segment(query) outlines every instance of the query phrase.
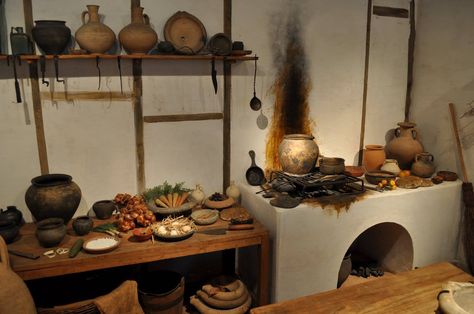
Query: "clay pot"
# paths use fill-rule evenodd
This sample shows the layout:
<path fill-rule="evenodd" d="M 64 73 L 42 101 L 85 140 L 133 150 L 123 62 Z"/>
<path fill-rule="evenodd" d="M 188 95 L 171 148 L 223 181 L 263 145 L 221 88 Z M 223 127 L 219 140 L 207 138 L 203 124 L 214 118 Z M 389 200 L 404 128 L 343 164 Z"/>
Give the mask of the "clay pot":
<path fill-rule="evenodd" d="M 23 223 L 23 216 L 21 211 L 16 208 L 16 206 L 7 206 L 7 210 L 0 209 L 0 220 L 7 220 L 19 225 Z"/>
<path fill-rule="evenodd" d="M 316 163 L 319 153 L 319 149 L 312 135 L 298 134 L 285 135 L 279 146 L 278 153 L 280 163 L 283 171 L 291 174 L 295 174 L 299 175 L 306 174 L 312 171 Z"/>
<path fill-rule="evenodd" d="M 119 34 L 119 40 L 121 44 L 125 50 L 128 54 L 145 54 L 153 48 L 158 40 L 158 37 L 155 31 L 150 27 L 149 22 L 149 17 L 145 14 L 143 14 L 143 7 L 133 7 L 132 12 L 132 22 L 121 30 Z"/>
<path fill-rule="evenodd" d="M 341 266 L 338 275 L 338 279 L 337 286 L 338 288 L 343 284 L 350 274 L 352 269 L 352 267 L 351 254 L 347 254 L 343 259 L 341 263 Z"/>
<path fill-rule="evenodd" d="M 104 53 L 112 48 L 115 42 L 115 33 L 107 26 L 100 22 L 100 17 L 98 11 L 100 6 L 96 5 L 87 5 L 88 11 L 84 11 L 81 16 L 83 25 L 75 32 L 75 39 L 81 48 L 91 53 Z M 87 24 L 85 19 L 86 13 L 89 17 Z"/>
<path fill-rule="evenodd" d="M 75 218 L 72 224 L 73 229 L 77 235 L 82 236 L 87 234 L 92 230 L 93 226 L 93 221 L 90 217 L 86 216 L 80 216 L 76 218 Z"/>
<path fill-rule="evenodd" d="M 53 247 L 58 245 L 64 238 L 66 234 L 66 227 L 62 218 L 49 218 L 38 222 L 36 226 L 37 227 L 36 232 L 36 236 L 41 246 L 48 248 L 49 247 Z"/>
<path fill-rule="evenodd" d="M 117 208 L 115 204 L 112 200 L 102 200 L 94 203 L 92 207 L 95 214 L 98 219 L 109 219 Z"/>
<path fill-rule="evenodd" d="M 384 147 L 381 145 L 366 145 L 364 150 L 363 153 L 363 159 L 362 163 L 366 170 L 367 171 L 372 171 L 379 170 L 383 164 L 385 160 L 385 154 Z"/>
<path fill-rule="evenodd" d="M 61 54 L 66 48 L 70 40 L 71 36 L 71 32 L 69 28 L 65 25 L 66 21 L 50 20 L 37 20 L 32 30 L 32 34 L 35 41 L 39 47 L 45 54 L 49 54 L 56 55 Z"/>
<path fill-rule="evenodd" d="M 411 165 L 415 158 L 416 155 L 424 151 L 422 143 L 418 139 L 418 132 L 415 128 L 416 124 L 409 122 L 401 122 L 397 124 L 400 126 L 395 130 L 395 137 L 387 144 L 386 149 L 387 154 L 388 158 L 396 159 L 398 162 L 401 169 L 410 169 Z"/>
<path fill-rule="evenodd" d="M 27 190 L 25 196 L 25 201 L 34 218 L 38 221 L 48 218 L 58 217 L 63 219 L 66 224 L 71 219 L 78 208 L 81 198 L 81 191 L 78 185 L 72 181 L 72 177 L 65 174 L 48 174 L 36 177 L 31 180 L 32 184 Z"/>
<path fill-rule="evenodd" d="M 17 236 L 19 232 L 20 226 L 15 223 L 15 222 L 8 220 L 0 220 L 0 235 L 5 241 L 8 244 L 13 242 Z"/>
<path fill-rule="evenodd" d="M 345 170 L 345 160 L 341 158 L 331 158 L 325 157 L 320 160 L 320 171 L 321 173 L 330 175 L 331 174 L 340 174 L 344 172 Z"/>
<path fill-rule="evenodd" d="M 433 155 L 427 152 L 423 152 L 416 155 L 415 160 L 416 161 L 412 164 L 411 171 L 412 174 L 420 177 L 427 178 L 431 177 L 435 171 L 435 167 L 433 163 L 434 159 Z"/>
<path fill-rule="evenodd" d="M 396 159 L 386 159 L 383 164 L 381 168 L 381 170 L 390 172 L 397 176 L 400 172 L 401 170 Z"/>
<path fill-rule="evenodd" d="M 4 240 L 0 236 L 0 283 L 1 281 L 0 290 L 1 301 L 0 304 L 0 313 L 20 314 L 32 314 L 37 312 L 33 299 L 24 281 L 12 270 L 10 266 L 8 250 Z"/>

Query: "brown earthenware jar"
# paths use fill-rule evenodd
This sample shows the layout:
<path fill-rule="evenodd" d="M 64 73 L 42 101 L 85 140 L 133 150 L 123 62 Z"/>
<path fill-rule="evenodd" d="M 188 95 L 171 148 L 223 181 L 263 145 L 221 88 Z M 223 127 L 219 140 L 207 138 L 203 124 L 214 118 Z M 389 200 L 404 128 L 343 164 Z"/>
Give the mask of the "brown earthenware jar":
<path fill-rule="evenodd" d="M 153 48 L 158 40 L 158 37 L 156 33 L 150 26 L 149 19 L 148 15 L 143 14 L 143 7 L 133 7 L 132 12 L 132 22 L 121 30 L 119 34 L 119 40 L 121 44 L 128 54 L 145 54 Z"/>
<path fill-rule="evenodd" d="M 395 129 L 395 137 L 387 144 L 386 149 L 387 157 L 390 158 L 395 159 L 398 161 L 400 168 L 406 170 L 410 168 L 414 160 L 416 155 L 423 152 L 423 146 L 419 139 L 419 135 L 417 129 L 415 128 L 416 124 L 411 122 L 398 122 L 399 127 Z"/>
<path fill-rule="evenodd" d="M 381 145 L 366 145 L 364 150 L 363 153 L 363 158 L 362 165 L 365 167 L 366 171 L 372 171 L 379 170 L 383 164 L 385 160 L 385 154 L 384 147 Z"/>
<path fill-rule="evenodd" d="M 90 217 L 86 216 L 79 216 L 73 220 L 72 226 L 74 230 L 77 235 L 82 236 L 87 234 L 92 230 L 93 226 L 93 221 Z"/>
<path fill-rule="evenodd" d="M 69 43 L 71 36 L 71 32 L 69 28 L 65 25 L 66 21 L 50 20 L 36 20 L 35 23 L 35 27 L 33 27 L 32 32 L 33 37 L 36 43 L 41 49 L 45 54 L 49 54 L 56 55 L 61 54 L 65 50 Z"/>
<path fill-rule="evenodd" d="M 292 174 L 301 175 L 311 172 L 315 165 L 319 154 L 319 149 L 312 135 L 300 134 L 288 134 L 290 135 L 285 135 L 278 149 L 279 160 L 283 171 Z"/>
<path fill-rule="evenodd" d="M 60 218 L 49 218 L 38 222 L 36 228 L 37 226 L 36 232 L 36 236 L 41 246 L 48 248 L 49 247 L 53 247 L 58 245 L 64 238 L 66 234 L 66 227 L 64 224 L 64 220 Z"/>
<path fill-rule="evenodd" d="M 81 48 L 91 53 L 104 53 L 112 48 L 115 42 L 115 34 L 108 26 L 100 22 L 100 17 L 98 11 L 100 6 L 96 5 L 87 5 L 87 11 L 82 12 L 82 21 L 83 25 L 75 32 L 75 39 Z M 88 15 L 89 19 L 86 24 L 85 16 Z"/>
<path fill-rule="evenodd" d="M 415 162 L 412 164 L 411 171 L 412 174 L 420 177 L 427 178 L 431 177 L 435 171 L 435 167 L 433 163 L 434 159 L 433 155 L 427 152 L 422 152 L 424 153 L 417 154 L 415 158 Z"/>

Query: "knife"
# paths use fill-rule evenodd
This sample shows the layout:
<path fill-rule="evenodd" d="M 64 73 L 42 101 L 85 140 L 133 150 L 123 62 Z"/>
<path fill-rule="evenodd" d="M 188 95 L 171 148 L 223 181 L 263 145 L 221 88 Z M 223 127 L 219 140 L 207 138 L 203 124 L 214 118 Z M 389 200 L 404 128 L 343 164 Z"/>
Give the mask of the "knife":
<path fill-rule="evenodd" d="M 217 81 L 217 76 L 216 78 L 217 73 L 215 67 L 215 58 L 212 58 L 211 67 L 212 67 L 211 72 L 212 81 L 215 93 L 216 95 L 217 93 L 218 88 Z"/>
<path fill-rule="evenodd" d="M 37 260 L 40 256 L 36 254 L 25 252 L 18 251 L 10 249 L 8 249 L 8 252 L 11 254 L 22 257 L 35 260 L 36 258 Z"/>
<path fill-rule="evenodd" d="M 226 228 L 222 228 L 218 229 L 212 229 L 200 231 L 197 231 L 197 233 L 200 233 L 208 235 L 225 235 L 227 230 Z"/>

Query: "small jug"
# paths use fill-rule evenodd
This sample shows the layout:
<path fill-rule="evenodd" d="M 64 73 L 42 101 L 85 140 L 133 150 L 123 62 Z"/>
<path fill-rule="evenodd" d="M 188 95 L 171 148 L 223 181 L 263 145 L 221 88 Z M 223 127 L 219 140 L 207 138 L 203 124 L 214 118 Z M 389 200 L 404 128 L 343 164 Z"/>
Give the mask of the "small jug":
<path fill-rule="evenodd" d="M 416 155 L 415 160 L 411 168 L 411 173 L 415 175 L 420 177 L 427 178 L 431 177 L 435 171 L 434 160 L 434 159 L 433 155 L 427 152 L 423 152 Z"/>
<path fill-rule="evenodd" d="M 400 173 L 401 169 L 399 168 L 398 161 L 395 159 L 386 159 L 383 164 L 381 168 L 381 170 L 387 171 L 392 173 L 397 176 Z"/>

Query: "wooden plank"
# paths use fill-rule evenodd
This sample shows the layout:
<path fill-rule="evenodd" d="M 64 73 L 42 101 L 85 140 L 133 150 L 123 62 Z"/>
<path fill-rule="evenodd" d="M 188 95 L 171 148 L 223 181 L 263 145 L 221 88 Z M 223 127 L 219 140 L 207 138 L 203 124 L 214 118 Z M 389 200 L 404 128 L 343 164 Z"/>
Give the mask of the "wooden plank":
<path fill-rule="evenodd" d="M 173 122 L 188 121 L 211 120 L 216 120 L 223 119 L 223 113 L 201 113 L 199 114 L 186 114 L 166 115 L 144 116 L 144 122 L 148 123 L 165 122 Z"/>
<path fill-rule="evenodd" d="M 410 0 L 410 21 L 409 19 L 410 26 L 410 31 L 408 43 L 408 54 L 407 77 L 407 88 L 406 92 L 405 115 L 405 122 L 409 121 L 410 115 L 411 100 L 411 96 L 413 81 L 413 72 L 414 56 L 415 40 L 416 36 L 415 19 L 415 4 L 414 0 Z"/>
<path fill-rule="evenodd" d="M 361 166 L 362 164 L 364 144 L 365 132 L 366 114 L 367 102 L 368 80 L 368 75 L 370 55 L 370 47 L 371 25 L 372 0 L 368 0 L 367 12 L 366 33 L 365 61 L 364 70 L 363 96 L 362 102 L 361 125 L 360 138 L 358 160 L 358 165 Z"/>
<path fill-rule="evenodd" d="M 400 18 L 408 18 L 409 16 L 408 10 L 403 8 L 397 8 L 382 6 L 373 6 L 373 14 L 379 16 L 393 17 Z"/>
<path fill-rule="evenodd" d="M 270 255 L 270 250 L 269 233 L 261 237 L 261 244 L 259 249 L 260 251 L 260 257 L 259 255 L 260 260 L 259 281 L 259 291 L 258 289 L 259 297 L 259 306 L 265 305 L 269 303 L 269 296 L 270 292 L 269 285 L 270 267 L 269 263 Z"/>
<path fill-rule="evenodd" d="M 33 17 L 32 0 L 23 0 L 24 22 L 25 20 L 25 33 L 30 36 L 31 40 L 32 38 L 32 28 L 34 27 L 33 22 Z M 35 45 L 33 45 L 33 52 L 35 52 Z"/>
<path fill-rule="evenodd" d="M 44 91 L 40 93 L 42 100 L 67 101 L 81 100 L 94 101 L 101 101 L 101 103 L 104 101 L 129 101 L 133 99 L 133 93 L 109 92 L 105 92 L 99 91 L 95 92 L 81 91 L 74 91 L 54 92 L 51 96 L 51 92 Z"/>
<path fill-rule="evenodd" d="M 258 222 L 254 223 L 255 228 L 251 230 L 233 231 L 228 231 L 223 235 L 210 235 L 201 232 L 216 229 L 227 229 L 228 223 L 224 221 L 220 220 L 214 224 L 207 226 L 197 226 L 197 231 L 191 238 L 177 242 L 163 242 L 159 241 L 136 242 L 131 240 L 132 232 L 128 232 L 122 239 L 119 247 L 115 250 L 106 254 L 96 255 L 82 252 L 74 259 L 68 258 L 67 254 L 50 259 L 41 254 L 46 250 L 39 246 L 35 233 L 35 223 L 27 223 L 20 230 L 21 237 L 13 243 L 8 245 L 10 249 L 37 254 L 41 256 L 38 260 L 31 260 L 16 256 L 10 255 L 10 259 L 13 270 L 24 280 L 36 279 L 100 269 L 136 264 L 207 253 L 257 245 L 261 245 L 262 237 L 267 234 L 267 230 Z M 71 247 L 77 239 L 82 238 L 86 240 L 99 234 L 91 233 L 85 236 L 81 237 L 68 233 L 62 242 L 60 247 Z M 95 220 L 94 224 L 108 222 L 113 220 L 101 221 Z M 261 261 L 268 264 L 268 259 Z M 70 221 L 68 229 L 72 227 Z"/>
<path fill-rule="evenodd" d="M 142 96 L 142 59 L 133 59 L 133 93 L 134 95 L 133 100 L 134 120 L 135 134 L 136 156 L 137 167 L 136 171 L 137 183 L 137 189 L 139 193 L 143 192 L 145 189 L 145 180 L 144 157 L 144 136 Z"/>
<path fill-rule="evenodd" d="M 240 61 L 247 61 L 258 60 L 258 57 L 254 56 L 222 56 L 202 55 L 117 55 L 101 54 L 96 55 L 86 54 L 79 55 L 58 55 L 59 60 L 72 60 L 91 59 L 95 60 L 97 56 L 101 59 L 117 59 L 118 56 L 122 59 L 141 59 L 154 60 L 177 61 L 200 61 L 198 60 L 210 61 L 213 59 L 217 60 Z M 22 55 L 21 59 L 26 61 L 35 60 L 39 60 L 40 56 L 38 55 Z M 45 60 L 52 60 L 54 56 L 52 55 L 45 55 Z M 6 60 L 7 56 L 0 56 L 0 60 Z"/>
<path fill-rule="evenodd" d="M 438 305 L 437 296 L 441 289 L 441 285 L 448 281 L 470 281 L 474 278 L 460 269 L 448 263 L 437 264 L 402 273 L 386 278 L 382 278 L 365 283 L 299 298 L 275 304 L 252 309 L 250 313 L 255 314 L 286 313 L 413 313 L 435 313 Z"/>
<path fill-rule="evenodd" d="M 230 184 L 231 146 L 231 78 L 232 80 L 231 66 L 231 62 L 224 61 L 224 105 L 223 111 L 224 115 L 223 126 L 223 184 L 222 189 L 224 192 Z M 230 38 L 232 38 L 232 0 L 224 0 L 224 33 Z"/>

